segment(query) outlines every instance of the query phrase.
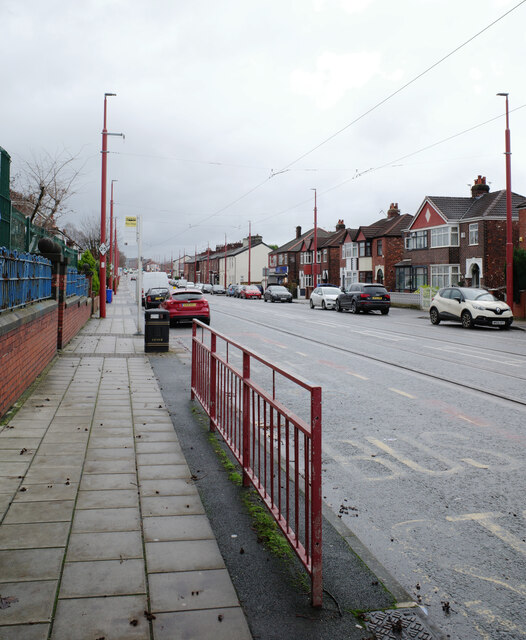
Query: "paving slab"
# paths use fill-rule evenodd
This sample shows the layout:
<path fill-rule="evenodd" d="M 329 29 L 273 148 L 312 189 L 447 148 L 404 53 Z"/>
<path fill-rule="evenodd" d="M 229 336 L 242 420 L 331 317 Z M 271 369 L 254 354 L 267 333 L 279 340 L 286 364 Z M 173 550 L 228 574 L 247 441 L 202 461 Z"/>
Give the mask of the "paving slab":
<path fill-rule="evenodd" d="M 4 520 L 4 524 L 28 523 L 49 522 L 70 522 L 72 516 L 74 505 L 74 501 L 69 501 L 25 502 L 27 503 L 17 502 L 12 504 Z"/>
<path fill-rule="evenodd" d="M 11 626 L 0 626 L 0 638 L 7 640 L 47 640 L 50 626 L 48 623 L 36 624 L 31 623 L 31 624 Z"/>
<path fill-rule="evenodd" d="M 185 495 L 183 496 L 164 496 L 142 497 L 141 502 L 142 512 L 143 516 L 163 516 L 190 515 L 205 514 L 199 495 Z"/>
<path fill-rule="evenodd" d="M 88 474 L 83 476 L 80 485 L 80 490 L 115 489 L 129 489 L 134 486 L 138 486 L 136 474 L 116 473 L 118 474 Z"/>
<path fill-rule="evenodd" d="M 174 640 L 178 638 L 189 640 L 202 640 L 206 638 L 212 638 L 216 640 L 248 640 L 252 638 L 244 615 L 241 609 L 237 608 L 222 608 L 211 610 L 188 611 L 173 613 L 158 613 L 153 623 L 155 640 Z"/>
<path fill-rule="evenodd" d="M 118 596 L 104 598 L 98 597 L 59 600 L 57 607 L 51 640 L 95 640 L 101 638 L 108 640 L 150 640 L 149 624 L 144 615 L 144 611 L 148 609 L 146 596 Z"/>
<path fill-rule="evenodd" d="M 14 497 L 14 502 L 50 501 L 53 500 L 73 500 L 77 494 L 78 484 L 72 482 L 67 485 L 63 483 L 57 484 L 23 484 Z"/>
<path fill-rule="evenodd" d="M 180 572 L 198 570 L 223 569 L 225 565 L 217 544 L 215 540 L 178 540 L 180 541 L 157 542 L 145 543 L 148 573 L 173 572 Z"/>
<path fill-rule="evenodd" d="M 150 542 L 177 540 L 190 540 L 213 539 L 214 537 L 211 527 L 206 516 L 200 515 L 187 515 L 183 516 L 175 516 L 147 517 L 143 520 L 144 534 L 145 541 Z"/>
<path fill-rule="evenodd" d="M 106 460 L 86 461 L 83 471 L 86 474 L 134 473 L 136 469 L 136 463 L 134 458 L 126 460 Z"/>
<path fill-rule="evenodd" d="M 0 549 L 16 549 L 33 548 L 64 547 L 67 540 L 70 524 L 69 522 L 55 522 L 51 523 L 2 524 L 0 528 Z"/>
<path fill-rule="evenodd" d="M 146 466 L 142 465 L 138 467 L 138 475 L 141 482 L 145 480 L 173 479 L 182 478 L 191 479 L 191 472 L 186 464 L 178 464 L 176 465 L 164 465 Z"/>
<path fill-rule="evenodd" d="M 1 610 L 1 624 L 8 625 L 41 622 L 47 622 L 51 619 L 57 586 L 57 580 L 49 581 L 19 582 L 6 582 L 0 583 L 3 599 L 9 599 L 9 606 Z M 0 626 L 0 633 L 2 633 L 2 626 Z"/>
<path fill-rule="evenodd" d="M 65 598 L 125 595 L 141 594 L 146 593 L 144 566 L 142 559 L 101 560 L 65 563 L 59 595 L 60 599 Z"/>
<path fill-rule="evenodd" d="M 143 547 L 141 535 L 139 531 L 131 531 L 127 532 L 73 533 L 70 538 L 66 558 L 67 562 L 97 560 L 121 560 L 131 558 L 143 558 Z"/>
<path fill-rule="evenodd" d="M 136 489 L 100 490 L 96 490 L 80 491 L 78 495 L 77 504 L 77 508 L 82 510 L 87 509 L 113 508 L 122 507 L 138 507 L 138 493 Z"/>
<path fill-rule="evenodd" d="M 76 533 L 85 532 L 128 531 L 140 530 L 140 521 L 138 509 L 130 508 L 110 508 L 106 509 L 98 509 L 76 510 L 73 522 L 72 532 Z"/>
<path fill-rule="evenodd" d="M 142 480 L 140 484 L 139 489 L 141 496 L 167 496 L 190 495 L 198 495 L 198 490 L 194 483 L 191 479 L 181 478 L 177 478 L 173 479 Z"/>
<path fill-rule="evenodd" d="M 238 605 L 237 597 L 226 569 L 216 569 L 204 571 L 189 571 L 173 573 L 158 573 L 149 575 L 151 609 L 153 613 L 161 612 L 219 608 L 226 607 L 234 607 Z"/>
<path fill-rule="evenodd" d="M 57 580 L 60 576 L 64 552 L 64 548 L 40 548 L 36 549 L 10 550 L 4 550 L 0 551 L 0 580 L 8 582 L 35 581 L 40 580 Z M 0 623 L 2 619 L 0 613 Z M 1 583 L 0 590 L 2 590 Z"/>

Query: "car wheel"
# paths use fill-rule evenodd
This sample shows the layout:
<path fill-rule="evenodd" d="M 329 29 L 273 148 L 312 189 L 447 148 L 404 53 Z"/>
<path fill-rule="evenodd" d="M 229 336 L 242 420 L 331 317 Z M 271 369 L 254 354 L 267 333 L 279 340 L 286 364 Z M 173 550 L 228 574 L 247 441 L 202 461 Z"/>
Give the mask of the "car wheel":
<path fill-rule="evenodd" d="M 270 301 L 272 302 L 270 303 L 274 303 L 275 302 L 274 298 L 271 297 Z"/>
<path fill-rule="evenodd" d="M 351 313 L 356 314 L 358 313 L 358 310 L 357 305 L 355 300 L 354 299 L 351 303 L 350 308 Z"/>
<path fill-rule="evenodd" d="M 389 311 L 388 307 L 387 309 L 381 309 L 381 314 L 384 315 L 388 315 Z"/>
<path fill-rule="evenodd" d="M 311 298 L 310 301 L 310 308 L 313 309 L 314 309 L 314 304 Z"/>
<path fill-rule="evenodd" d="M 464 311 L 462 314 L 461 318 L 462 322 L 462 326 L 467 329 L 471 329 L 474 325 L 473 320 L 471 315 L 468 311 Z"/>
<path fill-rule="evenodd" d="M 440 322 L 440 317 L 438 311 L 435 307 L 432 307 L 429 312 L 430 316 L 430 320 L 433 325 L 438 325 Z"/>
<path fill-rule="evenodd" d="M 322 302 L 322 310 L 326 310 L 327 309 L 324 299 Z"/>
<path fill-rule="evenodd" d="M 343 311 L 340 304 L 339 300 L 337 300 L 336 303 L 336 310 L 337 312 L 341 312 Z"/>

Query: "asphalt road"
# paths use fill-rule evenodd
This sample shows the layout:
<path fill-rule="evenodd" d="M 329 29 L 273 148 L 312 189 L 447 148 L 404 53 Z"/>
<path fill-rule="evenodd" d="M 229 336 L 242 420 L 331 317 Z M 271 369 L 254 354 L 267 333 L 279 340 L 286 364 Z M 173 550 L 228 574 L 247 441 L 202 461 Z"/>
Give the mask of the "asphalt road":
<path fill-rule="evenodd" d="M 311 309 L 305 304 L 275 304 L 210 296 L 212 315 L 211 327 L 323 388 L 323 497 L 336 513 L 342 504 L 353 506 L 342 516 L 346 524 L 426 611 L 437 626 L 458 640 L 507 640 L 526 637 L 526 531 L 525 526 L 526 332 L 478 328 L 469 332 L 456 325 L 431 326 L 425 313 L 393 308 L 388 316 L 377 314 L 356 315 Z M 280 398 L 300 415 L 306 417 L 306 399 L 284 383 L 279 387 Z M 171 339 L 190 347 L 190 327 L 171 328 Z"/>

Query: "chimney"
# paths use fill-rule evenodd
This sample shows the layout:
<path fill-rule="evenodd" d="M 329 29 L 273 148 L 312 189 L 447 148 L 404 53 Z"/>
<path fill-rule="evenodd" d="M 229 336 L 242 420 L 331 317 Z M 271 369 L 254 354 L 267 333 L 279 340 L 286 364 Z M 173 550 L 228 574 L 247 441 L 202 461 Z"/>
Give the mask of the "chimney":
<path fill-rule="evenodd" d="M 336 231 L 344 230 L 345 229 L 345 225 L 343 220 L 341 218 L 338 222 L 336 226 Z"/>
<path fill-rule="evenodd" d="M 398 203 L 391 203 L 388 211 L 387 214 L 388 219 L 391 219 L 395 217 L 400 215 L 400 211 L 398 207 Z"/>
<path fill-rule="evenodd" d="M 296 238 L 299 238 L 301 236 L 302 232 L 301 226 L 297 226 L 296 229 Z"/>
<path fill-rule="evenodd" d="M 471 188 L 471 193 L 473 198 L 478 198 L 482 196 L 490 191 L 490 187 L 486 183 L 486 177 L 479 176 L 475 180 L 473 185 Z"/>

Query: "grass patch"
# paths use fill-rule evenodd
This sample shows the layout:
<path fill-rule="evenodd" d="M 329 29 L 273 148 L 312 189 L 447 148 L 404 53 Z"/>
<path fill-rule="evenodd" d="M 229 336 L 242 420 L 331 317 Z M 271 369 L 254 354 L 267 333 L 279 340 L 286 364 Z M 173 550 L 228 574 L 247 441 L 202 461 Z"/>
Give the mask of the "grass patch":
<path fill-rule="evenodd" d="M 294 554 L 288 542 L 279 529 L 278 525 L 263 505 L 258 495 L 255 491 L 248 491 L 242 497 L 243 502 L 249 513 L 253 522 L 253 527 L 257 534 L 258 540 L 267 549 L 276 556 L 283 559 L 293 559 Z"/>

